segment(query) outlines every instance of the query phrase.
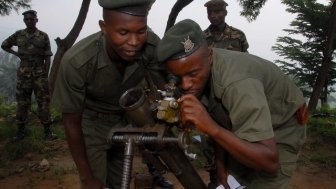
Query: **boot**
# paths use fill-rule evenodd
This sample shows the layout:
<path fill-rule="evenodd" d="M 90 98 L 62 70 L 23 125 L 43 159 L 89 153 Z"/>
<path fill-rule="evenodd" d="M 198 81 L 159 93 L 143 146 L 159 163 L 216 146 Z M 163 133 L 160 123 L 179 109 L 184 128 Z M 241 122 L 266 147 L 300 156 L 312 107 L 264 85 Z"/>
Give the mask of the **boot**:
<path fill-rule="evenodd" d="M 160 186 L 161 188 L 168 189 L 173 189 L 173 184 L 167 179 L 163 176 L 162 175 L 161 175 L 154 176 L 154 182 L 156 186 Z"/>
<path fill-rule="evenodd" d="M 18 128 L 16 135 L 13 137 L 12 138 L 12 142 L 18 142 L 24 139 L 26 132 L 25 128 L 25 124 L 17 124 Z"/>
<path fill-rule="evenodd" d="M 149 173 L 153 176 L 153 180 L 154 186 L 158 186 L 165 189 L 173 189 L 173 184 L 160 173 L 157 172 L 155 167 L 151 164 L 148 163 L 147 165 Z"/>
<path fill-rule="evenodd" d="M 212 169 L 207 171 L 209 172 L 210 183 L 209 181 L 207 188 L 208 189 L 216 189 L 218 185 L 217 182 L 217 174 L 216 170 Z"/>
<path fill-rule="evenodd" d="M 44 135 L 43 139 L 46 140 L 56 140 L 58 138 L 56 134 L 55 134 L 51 131 L 50 124 L 44 124 Z"/>

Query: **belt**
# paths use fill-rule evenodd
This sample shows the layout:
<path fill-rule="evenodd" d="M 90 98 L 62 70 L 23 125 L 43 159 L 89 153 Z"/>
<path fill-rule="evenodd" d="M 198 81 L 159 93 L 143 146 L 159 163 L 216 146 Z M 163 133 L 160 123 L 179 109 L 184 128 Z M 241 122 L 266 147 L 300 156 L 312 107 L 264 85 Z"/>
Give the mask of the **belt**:
<path fill-rule="evenodd" d="M 120 110 L 119 112 L 118 110 L 112 111 L 109 113 L 98 112 L 93 110 L 85 109 L 84 108 L 83 114 L 87 115 L 91 117 L 94 117 L 104 119 L 110 118 L 118 116 L 121 116 L 123 112 Z"/>

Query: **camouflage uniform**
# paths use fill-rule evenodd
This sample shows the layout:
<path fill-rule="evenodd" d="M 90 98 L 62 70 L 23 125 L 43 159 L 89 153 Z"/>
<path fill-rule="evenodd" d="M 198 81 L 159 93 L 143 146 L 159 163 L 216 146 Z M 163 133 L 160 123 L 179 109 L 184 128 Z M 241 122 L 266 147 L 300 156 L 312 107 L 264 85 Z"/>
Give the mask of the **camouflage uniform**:
<path fill-rule="evenodd" d="M 233 50 L 244 52 L 247 52 L 249 45 L 246 38 L 245 34 L 240 30 L 228 25 L 224 23 L 219 26 L 213 26 L 211 25 L 205 30 L 204 31 L 208 45 L 213 48 L 220 48 L 224 49 Z"/>
<path fill-rule="evenodd" d="M 18 51 L 21 62 L 17 72 L 16 98 L 17 100 L 17 113 L 16 115 L 18 124 L 25 124 L 27 120 L 28 109 L 30 109 L 32 92 L 34 91 L 38 105 L 38 115 L 43 125 L 50 124 L 49 105 L 50 99 L 48 85 L 48 74 L 45 67 L 45 57 L 52 55 L 49 38 L 47 34 L 37 29 L 33 34 L 28 34 L 27 29 L 23 29 L 16 32 L 5 40 L 2 44 L 2 46 L 18 46 Z"/>

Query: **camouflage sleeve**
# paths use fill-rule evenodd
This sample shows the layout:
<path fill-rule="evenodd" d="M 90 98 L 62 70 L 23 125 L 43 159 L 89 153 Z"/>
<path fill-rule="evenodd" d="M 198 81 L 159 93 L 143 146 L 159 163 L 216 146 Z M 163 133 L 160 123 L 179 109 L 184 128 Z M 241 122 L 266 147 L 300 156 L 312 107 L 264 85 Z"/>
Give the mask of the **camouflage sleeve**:
<path fill-rule="evenodd" d="M 52 56 L 53 54 L 51 50 L 50 42 L 49 37 L 46 33 L 44 39 L 45 37 L 45 48 L 44 55 L 47 56 Z"/>
<path fill-rule="evenodd" d="M 248 45 L 247 39 L 244 33 L 242 31 L 242 36 L 240 41 L 242 49 L 242 52 L 248 52 L 247 50 L 249 47 L 249 43 Z"/>
<path fill-rule="evenodd" d="M 6 39 L 4 40 L 1 46 L 3 47 L 7 47 L 11 48 L 13 46 L 17 46 L 17 32 L 16 32 L 10 36 Z"/>

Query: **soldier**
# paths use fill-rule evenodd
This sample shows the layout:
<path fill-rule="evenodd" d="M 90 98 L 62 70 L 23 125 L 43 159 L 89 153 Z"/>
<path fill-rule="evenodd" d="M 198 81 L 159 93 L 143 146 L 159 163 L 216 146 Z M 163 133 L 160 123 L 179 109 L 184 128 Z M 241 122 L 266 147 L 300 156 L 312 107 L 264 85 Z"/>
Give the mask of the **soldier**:
<path fill-rule="evenodd" d="M 228 25 L 225 20 L 227 13 L 226 7 L 229 5 L 225 1 L 221 0 L 210 0 L 203 6 L 207 7 L 207 12 L 208 18 L 211 24 L 204 32 L 209 46 L 212 47 L 220 48 L 244 52 L 247 52 L 249 46 L 245 34 L 240 30 Z"/>
<path fill-rule="evenodd" d="M 148 31 L 147 22 L 147 16 L 149 8 L 153 0 L 98 0 L 99 5 L 103 8 L 103 20 L 98 21 L 101 31 L 84 38 L 67 51 L 62 60 L 56 84 L 53 99 L 60 107 L 65 127 L 65 131 L 70 151 L 77 167 L 83 189 L 102 189 L 106 187 L 113 189 L 117 189 L 121 187 L 124 153 L 124 145 L 118 144 L 111 145 L 106 142 L 107 135 L 111 128 L 123 127 L 128 123 L 119 104 L 120 95 L 132 86 L 148 86 L 144 77 L 146 69 L 157 86 L 163 86 L 165 82 L 162 76 L 165 71 L 158 64 L 156 56 L 156 45 L 160 39 L 152 32 Z M 171 184 L 162 179 L 163 188 L 172 188 Z"/>
<path fill-rule="evenodd" d="M 182 126 L 189 128 L 193 126 L 203 133 L 212 138 L 216 143 L 216 159 L 218 182 L 228 188 L 227 179 L 228 174 L 232 174 L 242 185 L 250 189 L 286 189 L 296 166 L 299 152 L 304 142 L 306 129 L 305 125 L 308 117 L 305 100 L 301 91 L 275 64 L 256 56 L 245 53 L 208 47 L 203 33 L 199 25 L 191 20 L 183 20 L 167 31 L 157 47 L 159 61 L 164 62 L 168 72 L 180 78 L 179 87 L 184 91 L 184 95 L 178 100 L 180 107 L 180 115 Z"/>
<path fill-rule="evenodd" d="M 50 130 L 51 123 L 49 111 L 49 107 L 50 99 L 48 85 L 48 75 L 50 63 L 50 58 L 52 55 L 49 38 L 47 34 L 37 29 L 35 24 L 38 22 L 36 10 L 29 10 L 22 13 L 24 17 L 23 20 L 27 28 L 16 32 L 5 40 L 1 45 L 2 49 L 20 58 L 21 62 L 17 72 L 16 97 L 17 103 L 17 110 L 16 117 L 18 129 L 16 136 L 12 137 L 14 142 L 22 140 L 25 136 L 25 127 L 27 120 L 27 115 L 31 105 L 31 100 L 32 92 L 34 92 L 38 106 L 38 115 L 41 122 L 44 126 L 44 139 L 49 140 L 53 140 L 58 137 Z M 13 51 L 12 46 L 18 46 L 18 51 Z"/>

